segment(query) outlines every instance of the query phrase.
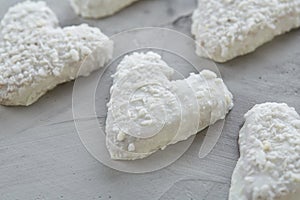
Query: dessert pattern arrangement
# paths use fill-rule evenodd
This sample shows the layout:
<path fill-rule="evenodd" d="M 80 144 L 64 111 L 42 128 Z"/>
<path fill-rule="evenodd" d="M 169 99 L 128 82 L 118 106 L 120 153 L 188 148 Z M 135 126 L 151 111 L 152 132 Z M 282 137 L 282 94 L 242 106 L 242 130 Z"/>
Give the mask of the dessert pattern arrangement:
<path fill-rule="evenodd" d="M 220 120 L 225 118 L 233 107 L 233 96 L 221 78 L 208 69 L 197 73 L 192 73 L 186 78 L 173 80 L 174 69 L 165 62 L 159 54 L 149 51 L 147 52 L 135 52 L 124 56 L 113 76 L 105 128 L 106 136 L 106 147 L 112 160 L 131 160 L 142 159 L 171 145 L 187 139 Z M 114 42 L 98 28 L 83 24 L 75 26 L 60 27 L 59 22 L 54 12 L 42 1 L 26 1 L 11 6 L 0 22 L 0 104 L 7 106 L 28 106 L 34 103 L 48 91 L 60 84 L 73 80 L 81 76 L 88 76 L 94 71 L 105 66 L 112 58 Z M 296 110 L 284 103 L 272 103 L 268 102 L 256 105 L 244 115 L 245 122 L 239 133 L 239 142 L 240 155 L 232 176 L 228 200 L 299 200 L 300 192 L 300 117 Z M 198 6 L 193 13 L 191 32 L 195 37 L 197 55 L 219 62 L 226 62 L 238 56 L 248 54 L 275 37 L 300 26 L 300 0 L 198 0 Z M 85 18 L 102 18 L 113 14 L 138 0 L 70 0 L 70 4 L 77 14 Z M 80 65 L 89 58 L 89 64 Z"/>

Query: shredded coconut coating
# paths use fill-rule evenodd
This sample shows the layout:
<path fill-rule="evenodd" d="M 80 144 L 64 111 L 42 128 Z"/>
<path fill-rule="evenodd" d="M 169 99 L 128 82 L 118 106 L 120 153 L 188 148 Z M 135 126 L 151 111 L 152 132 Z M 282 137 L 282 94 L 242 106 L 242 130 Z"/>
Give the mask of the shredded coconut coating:
<path fill-rule="evenodd" d="M 72 6 L 75 12 L 85 18 L 98 18 L 105 17 L 111 15 L 112 15 L 127 6 L 138 0 L 70 0 Z"/>
<path fill-rule="evenodd" d="M 1 34 L 0 43 L 0 104 L 7 105 L 30 105 L 49 90 L 61 83 L 75 79 L 79 75 L 88 75 L 94 70 L 102 66 L 111 58 L 112 54 L 113 45 L 112 41 L 97 28 L 92 28 L 85 24 L 78 26 L 72 26 L 64 28 L 60 28 L 55 14 L 47 6 L 45 2 L 37 2 L 25 1 L 10 8 L 2 20 L 0 27 Z M 94 58 L 95 65 L 87 66 L 78 74 L 79 69 L 82 61 L 93 51 L 97 52 Z"/>
<path fill-rule="evenodd" d="M 276 36 L 284 33 L 294 28 L 299 27 L 300 23 L 300 0 L 198 0 L 198 7 L 194 12 L 192 17 L 193 21 L 192 28 L 192 33 L 195 37 L 197 43 L 196 52 L 199 56 L 206 57 L 218 62 L 225 62 L 238 56 L 246 54 L 253 51 L 261 45 L 271 40 Z"/>
<path fill-rule="evenodd" d="M 263 104 L 255 105 L 252 109 L 245 114 L 246 121 L 239 134 L 240 156 L 232 177 L 231 187 L 230 191 L 229 200 L 295 200 L 299 199 L 300 191 L 300 118 L 294 108 L 290 107 L 284 103 L 265 103 Z"/>
<path fill-rule="evenodd" d="M 222 80 L 213 72 L 209 70 L 204 70 L 197 74 L 191 74 L 188 78 L 180 80 L 171 80 L 174 70 L 163 61 L 160 55 L 152 52 L 142 53 L 135 53 L 125 56 L 118 66 L 116 72 L 113 76 L 113 84 L 111 88 L 111 96 L 108 105 L 108 112 L 106 122 L 106 144 L 112 159 L 127 160 L 132 160 L 144 158 L 152 154 L 160 149 L 164 149 L 169 145 L 185 140 L 220 119 L 223 119 L 233 106 L 232 95 Z"/>

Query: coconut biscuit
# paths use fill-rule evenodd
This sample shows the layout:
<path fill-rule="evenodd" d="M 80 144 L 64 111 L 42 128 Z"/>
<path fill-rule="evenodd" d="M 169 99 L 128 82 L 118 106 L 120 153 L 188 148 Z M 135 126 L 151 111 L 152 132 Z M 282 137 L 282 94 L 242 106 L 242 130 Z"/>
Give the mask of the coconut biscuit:
<path fill-rule="evenodd" d="M 235 168 L 232 176 L 229 200 L 295 200 L 299 199 L 300 191 L 300 162 L 299 158 L 300 152 L 300 116 L 293 108 L 284 103 L 264 103 L 256 105 L 249 111 L 245 115 L 245 122 L 239 133 L 239 137 L 240 157 Z"/>
<path fill-rule="evenodd" d="M 77 26 L 73 26 L 60 28 L 57 17 L 47 6 L 45 2 L 37 2 L 25 1 L 10 8 L 2 20 L 0 26 L 0 89 L 0 104 L 5 105 L 20 105 L 27 106 L 35 102 L 44 94 L 59 84 L 72 80 L 81 75 L 87 76 L 93 71 L 104 65 L 112 56 L 113 46 L 113 42 L 97 28 L 92 28 L 85 24 Z M 78 73 L 81 63 L 93 51 L 93 64 L 86 66 Z"/>
<path fill-rule="evenodd" d="M 218 62 L 225 62 L 234 58 L 251 52 L 263 44 L 271 40 L 276 36 L 282 34 L 291 30 L 300 26 L 300 0 L 213 0 L 198 0 L 198 7 L 194 12 L 192 18 L 193 22 L 192 27 L 192 33 L 195 37 L 197 45 L 196 48 L 196 52 L 199 56 L 206 57 Z"/>
<path fill-rule="evenodd" d="M 112 15 L 127 6 L 138 0 L 70 0 L 71 5 L 76 13 L 81 16 L 85 18 L 99 18 L 107 16 Z"/>

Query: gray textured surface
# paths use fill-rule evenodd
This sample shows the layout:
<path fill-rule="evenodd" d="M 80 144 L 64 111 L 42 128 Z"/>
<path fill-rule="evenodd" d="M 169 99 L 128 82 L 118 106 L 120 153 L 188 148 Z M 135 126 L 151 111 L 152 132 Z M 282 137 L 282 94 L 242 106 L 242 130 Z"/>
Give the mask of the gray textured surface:
<path fill-rule="evenodd" d="M 300 94 L 300 52 L 299 45 L 300 39 L 299 30 L 295 30 L 278 38 L 260 48 L 254 53 L 236 59 L 220 66 L 220 70 L 225 81 L 235 97 L 235 106 L 228 116 L 221 138 L 211 154 L 204 159 L 197 162 L 192 162 L 196 146 L 192 146 L 182 158 L 168 168 L 153 173 L 138 175 L 127 174 L 115 171 L 105 167 L 90 156 L 81 143 L 77 135 L 72 117 L 71 102 L 73 83 L 68 83 L 60 86 L 47 94 L 31 107 L 25 108 L 0 107 L 0 200 L 61 199 L 98 199 L 127 200 L 131 199 L 146 200 L 160 199 L 167 200 L 201 200 L 226 199 L 231 174 L 238 157 L 237 139 L 239 128 L 243 122 L 243 114 L 256 103 L 270 101 L 285 102 L 294 107 L 300 112 L 299 98 Z M 173 28 L 189 35 L 191 21 L 189 17 L 196 5 L 196 0 L 142 0 L 112 17 L 100 20 L 83 20 L 76 16 L 71 9 L 67 1 L 60 1 L 48 0 L 49 4 L 58 16 L 62 26 L 77 24 L 84 22 L 100 27 L 104 33 L 110 35 L 129 28 L 147 26 L 160 26 Z M 9 6 L 14 4 L 17 0 L 0 0 L 0 15 L 1 19 Z M 200 134 L 194 144 L 202 138 Z M 183 177 L 187 180 L 178 181 Z"/>

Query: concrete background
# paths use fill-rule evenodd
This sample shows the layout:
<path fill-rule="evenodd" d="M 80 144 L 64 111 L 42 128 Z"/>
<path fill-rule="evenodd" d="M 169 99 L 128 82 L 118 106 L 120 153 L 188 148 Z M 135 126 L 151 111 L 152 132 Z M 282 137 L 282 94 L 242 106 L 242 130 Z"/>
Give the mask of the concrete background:
<path fill-rule="evenodd" d="M 66 199 L 77 200 L 87 199 L 116 200 L 157 200 L 218 200 L 227 199 L 231 175 L 238 157 L 238 147 L 237 142 L 238 132 L 243 123 L 243 114 L 255 104 L 268 101 L 285 102 L 294 107 L 300 113 L 300 50 L 299 46 L 300 38 L 298 29 L 277 38 L 261 47 L 254 53 L 238 58 L 224 64 L 219 64 L 219 68 L 225 82 L 234 95 L 235 105 L 227 117 L 224 129 L 220 140 L 211 153 L 206 158 L 195 162 L 195 158 L 197 151 L 197 144 L 204 136 L 198 135 L 193 145 L 183 157 L 167 168 L 153 173 L 136 175 L 119 172 L 105 167 L 91 156 L 81 143 L 75 129 L 72 114 L 72 90 L 73 82 L 63 84 L 47 94 L 31 107 L 6 107 L 0 106 L 0 200 Z M 190 35 L 191 15 L 196 5 L 196 0 L 142 0 L 111 17 L 99 20 L 84 20 L 75 15 L 67 0 L 58 1 L 48 0 L 48 4 L 58 16 L 62 26 L 84 23 L 99 27 L 105 34 L 110 35 L 135 27 L 153 26 L 168 27 Z M 2 18 L 8 8 L 18 0 L 0 0 L 0 18 Z"/>

